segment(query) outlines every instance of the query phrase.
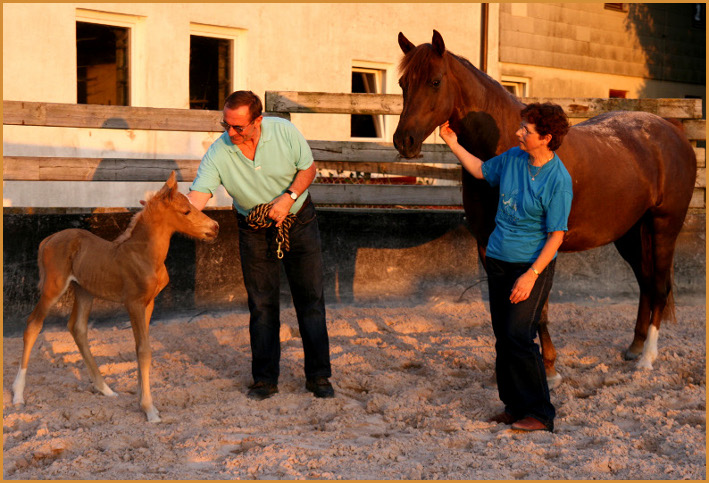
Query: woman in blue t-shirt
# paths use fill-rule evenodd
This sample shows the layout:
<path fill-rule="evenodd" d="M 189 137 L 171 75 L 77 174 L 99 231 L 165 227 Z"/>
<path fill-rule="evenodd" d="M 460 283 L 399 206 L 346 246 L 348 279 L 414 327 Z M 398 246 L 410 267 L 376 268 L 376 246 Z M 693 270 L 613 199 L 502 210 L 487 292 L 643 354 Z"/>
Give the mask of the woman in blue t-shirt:
<path fill-rule="evenodd" d="M 538 346 L 534 342 L 542 309 L 551 289 L 556 255 L 565 235 L 572 198 L 572 184 L 570 176 L 556 152 L 569 128 L 568 120 L 561 106 L 549 103 L 527 105 L 521 112 L 522 121 L 516 134 L 520 145 L 484 162 L 463 148 L 447 122 L 440 127 L 440 134 L 467 171 L 477 178 L 484 179 L 492 186 L 499 186 L 500 192 L 494 230 L 489 239 L 486 252 L 486 267 L 488 278 L 491 318 L 496 340 L 496 371 L 499 395 L 505 406 L 505 411 L 489 419 L 493 422 L 512 424 L 512 428 L 527 431 L 544 430 L 553 431 L 554 407 L 551 403 L 543 362 Z"/>

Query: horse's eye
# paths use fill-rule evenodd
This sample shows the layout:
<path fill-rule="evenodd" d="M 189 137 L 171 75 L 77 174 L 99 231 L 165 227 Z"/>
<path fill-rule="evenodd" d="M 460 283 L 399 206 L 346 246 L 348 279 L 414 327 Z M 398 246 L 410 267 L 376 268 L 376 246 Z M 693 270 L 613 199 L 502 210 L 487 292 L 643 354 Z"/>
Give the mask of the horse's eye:
<path fill-rule="evenodd" d="M 432 83 L 433 87 L 437 87 L 436 88 L 440 86 L 441 82 L 440 80 L 433 80 Z"/>
<path fill-rule="evenodd" d="M 187 210 L 183 213 L 185 216 L 190 214 L 191 210 L 189 209 Z"/>

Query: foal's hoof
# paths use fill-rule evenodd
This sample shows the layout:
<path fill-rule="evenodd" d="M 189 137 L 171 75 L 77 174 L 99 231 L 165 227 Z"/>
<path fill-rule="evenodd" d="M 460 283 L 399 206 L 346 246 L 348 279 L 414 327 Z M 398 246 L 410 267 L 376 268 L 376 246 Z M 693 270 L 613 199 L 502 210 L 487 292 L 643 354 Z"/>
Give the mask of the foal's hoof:
<path fill-rule="evenodd" d="M 13 397 L 13 404 L 16 405 L 23 405 L 25 402 L 22 394 L 15 394 Z"/>
<path fill-rule="evenodd" d="M 154 407 L 146 411 L 146 414 L 148 422 L 153 423 L 157 423 L 161 422 L 158 411 Z"/>

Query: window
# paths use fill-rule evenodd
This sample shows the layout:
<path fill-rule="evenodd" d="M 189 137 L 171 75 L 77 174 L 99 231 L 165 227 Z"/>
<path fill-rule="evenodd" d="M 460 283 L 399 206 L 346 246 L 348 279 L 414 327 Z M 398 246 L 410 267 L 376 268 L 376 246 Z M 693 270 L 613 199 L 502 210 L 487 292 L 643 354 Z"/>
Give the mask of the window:
<path fill-rule="evenodd" d="M 609 89 L 609 98 L 623 98 L 623 99 L 627 98 L 628 91 L 624 90 L 613 89 Z"/>
<path fill-rule="evenodd" d="M 232 62 L 233 41 L 228 39 L 214 38 L 195 35 L 190 35 L 190 62 L 189 69 L 190 109 L 222 110 L 224 100 L 232 91 L 233 82 L 232 77 Z"/>
<path fill-rule="evenodd" d="M 528 96 L 529 88 L 529 80 L 528 78 L 509 76 L 505 76 L 503 75 L 500 82 L 504 88 L 514 95 L 519 98 Z"/>
<path fill-rule="evenodd" d="M 77 104 L 129 105 L 130 98 L 129 73 L 130 62 L 129 55 L 130 29 L 123 27 L 76 21 L 77 72 Z"/>
<path fill-rule="evenodd" d="M 353 67 L 352 72 L 352 93 L 360 93 L 379 94 L 383 93 L 385 74 L 385 70 L 367 68 Z M 353 114 L 351 117 L 351 137 L 360 138 L 384 138 L 385 134 L 384 125 L 384 115 L 371 115 Z"/>
<path fill-rule="evenodd" d="M 623 3 L 604 3 L 604 8 L 608 10 L 611 10 L 621 12 L 627 12 L 628 10 L 627 4 Z"/>

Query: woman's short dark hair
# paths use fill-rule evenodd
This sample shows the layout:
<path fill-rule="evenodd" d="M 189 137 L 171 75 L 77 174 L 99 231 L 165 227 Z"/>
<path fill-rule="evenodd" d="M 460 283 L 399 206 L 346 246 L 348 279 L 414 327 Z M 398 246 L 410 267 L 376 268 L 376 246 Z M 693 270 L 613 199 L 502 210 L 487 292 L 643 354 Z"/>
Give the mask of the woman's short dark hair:
<path fill-rule="evenodd" d="M 556 151 L 561 145 L 564 137 L 567 133 L 570 127 L 567 117 L 561 106 L 548 102 L 543 103 L 533 103 L 526 106 L 521 112 L 522 119 L 531 124 L 535 125 L 536 130 L 542 137 L 550 133 L 552 138 L 548 145 L 550 151 Z"/>
<path fill-rule="evenodd" d="M 251 116 L 251 121 L 262 115 L 263 106 L 261 100 L 254 92 L 242 90 L 240 91 L 236 91 L 230 94 L 226 99 L 223 108 L 234 109 L 244 106 L 248 106 Z"/>

